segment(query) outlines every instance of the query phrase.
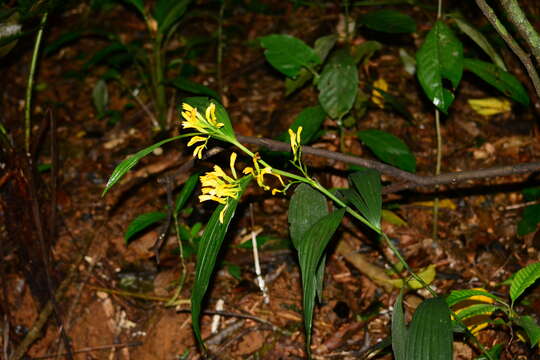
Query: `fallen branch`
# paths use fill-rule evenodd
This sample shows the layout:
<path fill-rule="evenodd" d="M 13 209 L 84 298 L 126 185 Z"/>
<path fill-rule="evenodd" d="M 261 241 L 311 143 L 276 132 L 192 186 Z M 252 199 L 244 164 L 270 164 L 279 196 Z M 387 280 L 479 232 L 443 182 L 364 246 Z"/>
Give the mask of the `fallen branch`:
<path fill-rule="evenodd" d="M 382 174 L 392 177 L 401 181 L 384 188 L 383 193 L 393 193 L 408 189 L 424 186 L 444 185 L 449 184 L 453 185 L 475 179 L 485 179 L 503 176 L 508 176 L 533 172 L 540 171 L 540 162 L 534 162 L 494 167 L 483 169 L 458 172 L 446 173 L 435 176 L 423 176 L 410 173 L 386 164 L 373 160 L 364 159 L 354 156 L 308 146 L 302 148 L 303 153 L 322 157 L 350 164 L 357 165 L 377 170 Z M 272 150 L 290 152 L 290 145 L 287 143 L 265 138 L 259 138 L 239 135 L 237 137 L 240 142 L 260 146 Z"/>

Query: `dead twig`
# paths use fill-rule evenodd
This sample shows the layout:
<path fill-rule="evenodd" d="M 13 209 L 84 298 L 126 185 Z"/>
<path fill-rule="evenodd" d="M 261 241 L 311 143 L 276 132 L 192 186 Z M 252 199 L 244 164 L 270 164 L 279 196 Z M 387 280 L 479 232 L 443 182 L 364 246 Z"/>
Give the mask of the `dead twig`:
<path fill-rule="evenodd" d="M 121 348 L 141 346 L 143 343 L 139 341 L 137 342 L 127 343 L 115 344 L 103 345 L 83 348 L 77 350 L 73 350 L 73 354 L 78 354 L 91 352 L 98 351 L 102 351 L 112 349 L 117 349 Z M 65 356 L 68 354 L 64 352 L 65 353 L 51 354 L 32 358 L 36 360 L 41 359 L 47 359 L 61 356 Z"/>
<path fill-rule="evenodd" d="M 445 185 L 449 184 L 454 185 L 470 180 L 477 179 L 485 179 L 503 176 L 508 176 L 533 172 L 540 171 L 540 162 L 534 162 L 501 166 L 483 169 L 458 172 L 446 173 L 435 176 L 423 176 L 410 173 L 383 163 L 354 156 L 308 146 L 302 148 L 304 154 L 309 154 L 377 170 L 382 174 L 392 177 L 401 181 L 387 186 L 383 189 L 383 193 L 392 193 L 424 186 Z M 265 138 L 260 138 L 237 135 L 238 140 L 244 143 L 260 146 L 276 151 L 283 151 L 290 152 L 290 145 L 287 143 Z"/>

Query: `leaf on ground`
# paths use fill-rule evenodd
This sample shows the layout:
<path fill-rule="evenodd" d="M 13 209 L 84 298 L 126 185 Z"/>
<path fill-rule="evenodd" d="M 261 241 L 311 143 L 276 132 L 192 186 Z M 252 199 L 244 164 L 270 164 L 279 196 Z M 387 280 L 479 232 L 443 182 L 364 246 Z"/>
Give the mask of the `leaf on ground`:
<path fill-rule="evenodd" d="M 484 98 L 482 99 L 467 99 L 468 103 L 475 112 L 481 115 L 486 117 L 496 115 L 503 113 L 511 112 L 511 103 L 509 100 L 502 98 Z"/>

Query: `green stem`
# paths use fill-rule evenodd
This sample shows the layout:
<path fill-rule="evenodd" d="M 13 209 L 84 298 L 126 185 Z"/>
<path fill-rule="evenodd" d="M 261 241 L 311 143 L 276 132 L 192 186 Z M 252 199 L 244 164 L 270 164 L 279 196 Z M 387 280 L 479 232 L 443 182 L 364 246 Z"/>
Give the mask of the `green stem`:
<path fill-rule="evenodd" d="M 435 116 L 436 136 L 437 142 L 436 165 L 435 176 L 439 175 L 441 170 L 442 154 L 442 138 L 440 124 L 440 112 L 435 108 Z M 439 199 L 437 196 L 434 200 L 433 209 L 433 219 L 432 236 L 436 241 L 438 237 L 438 217 L 439 203 Z M 438 186 L 435 188 L 438 189 Z"/>
<path fill-rule="evenodd" d="M 48 16 L 48 12 L 45 12 L 42 17 L 40 23 L 39 29 L 37 33 L 32 56 L 29 74 L 28 76 L 25 100 L 25 150 L 28 155 L 30 152 L 31 122 L 31 101 L 33 89 L 34 78 L 36 65 L 44 29 Z"/>

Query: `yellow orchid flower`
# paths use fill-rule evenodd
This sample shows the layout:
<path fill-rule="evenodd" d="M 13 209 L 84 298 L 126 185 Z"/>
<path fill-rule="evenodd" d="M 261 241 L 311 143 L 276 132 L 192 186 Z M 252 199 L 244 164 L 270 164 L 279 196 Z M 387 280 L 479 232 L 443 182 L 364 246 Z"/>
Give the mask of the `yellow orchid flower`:
<path fill-rule="evenodd" d="M 238 199 L 241 188 L 238 181 L 236 172 L 234 168 L 237 154 L 233 152 L 230 157 L 230 166 L 233 177 L 228 176 L 222 168 L 217 165 L 215 165 L 212 172 L 209 172 L 199 178 L 202 185 L 202 193 L 199 197 L 200 202 L 211 200 L 226 205 L 220 213 L 219 219 L 222 224 L 224 221 L 224 215 L 228 206 L 228 202 L 229 198 Z"/>
<path fill-rule="evenodd" d="M 291 149 L 293 153 L 293 162 L 296 162 L 299 158 L 300 160 L 301 146 L 301 138 L 302 126 L 298 127 L 296 134 L 292 129 L 289 129 L 288 131 L 290 138 Z"/>
<path fill-rule="evenodd" d="M 218 121 L 215 113 L 216 109 L 216 105 L 214 103 L 210 103 L 205 112 L 205 118 L 200 114 L 197 109 L 186 103 L 182 103 L 182 108 L 183 110 L 181 114 L 184 119 L 181 124 L 184 129 L 189 128 L 193 128 L 202 134 L 215 135 L 220 135 L 220 128 L 224 126 L 224 124 Z M 209 137 L 200 136 L 195 136 L 188 142 L 188 146 L 201 142 L 205 142 L 202 144 L 197 146 L 193 152 L 193 156 L 201 159 L 203 150 L 206 148 L 207 142 Z"/>
<path fill-rule="evenodd" d="M 246 167 L 243 171 L 244 174 L 250 174 L 254 176 L 259 186 L 260 187 L 267 191 L 272 188 L 264 183 L 264 175 L 268 174 L 274 176 L 279 179 L 280 183 L 284 186 L 286 186 L 282 178 L 279 174 L 274 173 L 272 168 L 270 166 L 266 166 L 261 169 L 259 163 L 260 157 L 257 152 L 253 157 L 253 161 L 254 167 Z M 272 189 L 272 195 L 275 195 L 276 192 L 282 192 L 282 190 Z"/>

